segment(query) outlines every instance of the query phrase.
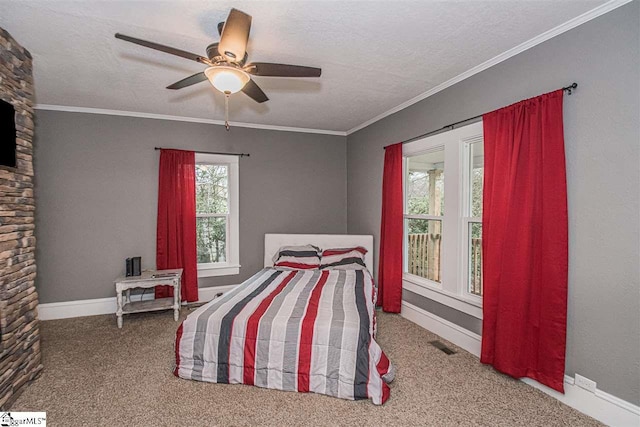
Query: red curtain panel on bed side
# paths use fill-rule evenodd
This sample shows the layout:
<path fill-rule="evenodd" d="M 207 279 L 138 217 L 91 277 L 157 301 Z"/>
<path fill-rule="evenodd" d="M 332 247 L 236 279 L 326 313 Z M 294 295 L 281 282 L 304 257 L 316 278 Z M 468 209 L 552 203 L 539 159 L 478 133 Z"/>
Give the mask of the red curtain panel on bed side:
<path fill-rule="evenodd" d="M 382 209 L 379 263 L 377 305 L 381 306 L 385 312 L 399 313 L 401 311 L 403 262 L 402 258 L 403 246 L 403 165 L 402 142 L 385 147 L 383 182 Z"/>
<path fill-rule="evenodd" d="M 198 300 L 197 268 L 196 226 L 195 177 L 195 153 L 191 151 L 171 150 L 162 149 L 160 156 L 158 201 L 156 266 L 158 270 L 179 268 L 183 269 L 181 292 L 181 297 L 183 301 L 193 302 Z M 160 286 L 155 288 L 155 298 L 173 296 L 173 290 L 167 286 Z"/>
<path fill-rule="evenodd" d="M 483 206 L 483 268 L 484 272 L 483 325 L 481 362 L 493 365 L 498 370 L 514 377 L 529 377 L 563 393 L 566 335 L 568 250 L 568 229 L 565 160 L 563 134 L 562 89 L 494 111 L 483 116 L 485 160 Z"/>

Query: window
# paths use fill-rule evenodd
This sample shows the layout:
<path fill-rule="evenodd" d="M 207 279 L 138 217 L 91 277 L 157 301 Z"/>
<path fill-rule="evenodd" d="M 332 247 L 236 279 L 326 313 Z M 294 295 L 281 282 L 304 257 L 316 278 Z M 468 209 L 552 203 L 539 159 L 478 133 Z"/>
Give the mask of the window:
<path fill-rule="evenodd" d="M 404 288 L 477 317 L 481 318 L 482 286 L 482 199 L 484 154 L 483 149 L 482 126 L 481 122 L 405 144 L 403 148 L 405 185 L 404 228 Z"/>
<path fill-rule="evenodd" d="M 472 140 L 464 144 L 464 167 L 465 173 L 463 190 L 465 201 L 463 208 L 464 212 L 463 224 L 466 235 L 466 258 L 463 263 L 467 267 L 466 290 L 469 294 L 481 297 L 482 293 L 482 200 L 484 169 L 484 156 L 482 140 Z"/>
<path fill-rule="evenodd" d="M 442 220 L 444 213 L 444 149 L 440 148 L 423 154 L 407 158 L 405 170 L 406 191 L 405 226 L 407 233 L 406 258 L 408 263 L 407 270 L 411 274 L 440 283 L 441 279 L 441 264 Z"/>
<path fill-rule="evenodd" d="M 198 277 L 204 277 L 235 274 L 239 274 L 239 236 L 238 213 L 238 156 L 217 155 L 196 153 L 196 227 L 198 270 Z"/>

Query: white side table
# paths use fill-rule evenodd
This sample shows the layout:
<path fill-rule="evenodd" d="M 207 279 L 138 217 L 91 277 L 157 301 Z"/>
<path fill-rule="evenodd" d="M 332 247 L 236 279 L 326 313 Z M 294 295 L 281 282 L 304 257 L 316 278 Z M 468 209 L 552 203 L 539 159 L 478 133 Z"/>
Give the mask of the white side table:
<path fill-rule="evenodd" d="M 116 310 L 118 328 L 122 328 L 124 314 L 164 310 L 173 308 L 174 312 L 174 320 L 177 321 L 179 317 L 181 294 L 181 280 L 183 269 L 173 269 L 171 270 L 157 270 L 145 271 L 139 276 L 121 277 L 115 280 L 117 303 L 117 312 Z M 164 298 L 149 300 L 132 302 L 130 296 L 130 290 L 136 288 L 153 288 L 160 285 L 164 285 L 173 286 L 173 297 Z M 123 299 L 123 291 L 127 293 Z"/>

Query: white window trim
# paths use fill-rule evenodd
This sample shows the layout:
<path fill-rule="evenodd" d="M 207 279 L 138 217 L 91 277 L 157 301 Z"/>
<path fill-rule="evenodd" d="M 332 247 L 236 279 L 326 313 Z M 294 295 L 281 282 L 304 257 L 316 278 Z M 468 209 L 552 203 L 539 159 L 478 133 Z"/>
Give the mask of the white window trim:
<path fill-rule="evenodd" d="M 403 145 L 403 157 L 408 157 L 443 148 L 445 152 L 444 183 L 445 187 L 445 216 L 437 218 L 442 220 L 441 267 L 441 284 L 409 273 L 403 273 L 403 288 L 477 318 L 482 319 L 482 299 L 468 292 L 467 246 L 462 239 L 467 237 L 468 221 L 475 219 L 462 216 L 468 210 L 468 189 L 464 179 L 469 176 L 465 169 L 468 163 L 465 146 L 483 137 L 482 121 L 408 143 Z M 403 254 L 407 253 L 407 239 L 403 239 L 404 243 Z M 405 270 L 407 261 L 405 258 Z"/>
<path fill-rule="evenodd" d="M 479 319 L 483 318 L 481 303 L 468 300 L 464 297 L 457 294 L 452 294 L 445 290 L 436 288 L 415 279 L 423 279 L 414 275 L 406 274 L 403 277 L 403 289 L 417 294 L 462 312 Z"/>
<path fill-rule="evenodd" d="M 209 216 L 227 216 L 227 229 L 226 262 L 220 263 L 200 263 L 197 265 L 198 271 L 198 278 L 240 274 L 239 253 L 239 157 L 234 155 L 224 155 L 200 153 L 196 153 L 195 158 L 196 164 L 207 164 L 228 165 L 229 178 L 228 176 L 229 199 L 228 203 L 229 210 L 228 214 L 213 214 Z"/>
<path fill-rule="evenodd" d="M 471 169 L 470 147 L 472 143 L 483 142 L 483 129 L 482 122 L 467 127 L 476 126 L 474 129 L 469 129 L 476 135 L 461 137 L 459 147 L 461 150 L 460 156 L 461 162 L 461 178 L 459 191 L 461 196 L 460 232 L 460 236 L 459 257 L 460 263 L 459 268 L 460 276 L 459 290 L 464 300 L 468 301 L 478 306 L 482 307 L 482 297 L 473 294 L 469 292 L 470 269 L 469 256 L 470 248 L 468 244 L 469 240 L 469 224 L 475 222 L 482 222 L 482 217 L 470 217 L 471 211 L 470 203 L 472 186 L 470 173 Z"/>

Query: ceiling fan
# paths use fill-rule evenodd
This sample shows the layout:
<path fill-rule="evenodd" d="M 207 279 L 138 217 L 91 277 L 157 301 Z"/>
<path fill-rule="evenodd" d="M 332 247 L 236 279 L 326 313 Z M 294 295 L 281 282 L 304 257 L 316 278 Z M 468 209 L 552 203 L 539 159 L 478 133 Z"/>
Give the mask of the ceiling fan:
<path fill-rule="evenodd" d="M 258 103 L 263 103 L 269 99 L 250 76 L 281 77 L 321 77 L 321 68 L 273 63 L 255 62 L 247 63 L 248 55 L 246 51 L 251 25 L 252 17 L 245 13 L 236 9 L 231 9 L 226 21 L 218 24 L 217 28 L 220 35 L 220 41 L 209 45 L 206 49 L 206 57 L 164 45 L 116 33 L 116 38 L 195 61 L 208 66 L 205 70 L 185 78 L 168 86 L 167 89 L 181 89 L 208 80 L 216 89 L 225 94 L 226 113 L 228 114 L 228 95 L 241 91 Z M 228 116 L 225 124 L 228 128 Z"/>

